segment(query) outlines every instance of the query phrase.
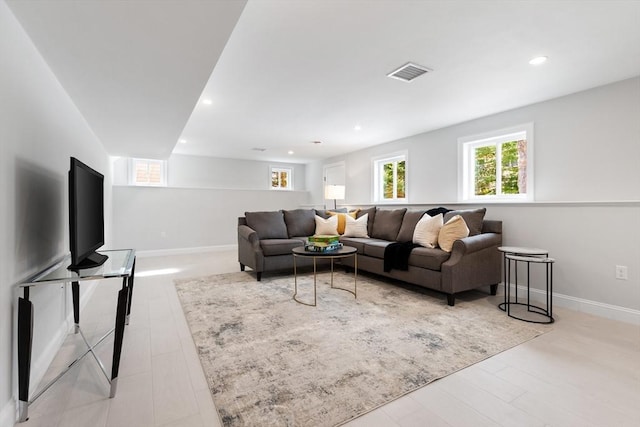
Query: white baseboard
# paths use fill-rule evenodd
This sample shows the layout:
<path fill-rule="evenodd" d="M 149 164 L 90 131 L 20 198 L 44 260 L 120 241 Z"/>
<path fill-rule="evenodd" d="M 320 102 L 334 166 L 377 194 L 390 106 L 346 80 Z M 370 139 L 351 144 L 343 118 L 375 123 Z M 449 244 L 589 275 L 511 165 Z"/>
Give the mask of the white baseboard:
<path fill-rule="evenodd" d="M 144 250 L 136 251 L 136 256 L 142 258 L 147 257 L 164 256 L 181 255 L 198 253 L 209 252 L 215 252 L 222 251 L 233 250 L 237 249 L 237 244 L 233 244 L 229 245 L 208 246 L 202 247 L 178 248 L 167 249 L 153 250 Z"/>
<path fill-rule="evenodd" d="M 629 323 L 636 325 L 640 325 L 640 311 L 619 306 L 599 302 L 575 297 L 554 292 L 553 295 L 553 306 L 561 307 L 602 317 Z M 530 291 L 532 300 L 545 302 L 546 292 L 539 289 L 531 288 Z M 518 290 L 519 296 L 526 295 L 527 290 L 526 286 L 519 285 Z M 512 291 L 512 295 L 514 291 L 512 283 Z"/>
<path fill-rule="evenodd" d="M 0 412 L 0 427 L 13 427 L 17 419 L 18 414 L 17 412 L 17 408 L 15 400 L 12 397 L 4 406 Z"/>

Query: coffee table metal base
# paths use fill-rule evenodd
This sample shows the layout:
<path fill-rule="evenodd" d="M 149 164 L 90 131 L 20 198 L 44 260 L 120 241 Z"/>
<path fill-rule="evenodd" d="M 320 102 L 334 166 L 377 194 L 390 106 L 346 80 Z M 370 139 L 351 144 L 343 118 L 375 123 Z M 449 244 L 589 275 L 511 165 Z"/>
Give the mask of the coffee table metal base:
<path fill-rule="evenodd" d="M 317 304 L 317 264 L 316 262 L 318 258 L 330 258 L 330 275 L 331 273 L 330 284 L 331 289 L 339 289 L 351 293 L 357 300 L 357 252 L 355 251 L 347 253 L 336 252 L 336 254 L 328 255 L 325 253 L 321 254 L 297 253 L 294 249 L 293 253 L 294 279 L 294 289 L 295 287 L 293 298 L 297 303 L 315 307 Z M 313 303 L 305 302 L 297 298 L 298 293 L 297 276 L 297 270 L 296 259 L 298 256 L 309 257 L 313 258 Z M 333 274 L 334 272 L 334 259 L 347 257 L 348 256 L 354 256 L 354 286 L 353 290 L 336 286 L 334 286 Z"/>

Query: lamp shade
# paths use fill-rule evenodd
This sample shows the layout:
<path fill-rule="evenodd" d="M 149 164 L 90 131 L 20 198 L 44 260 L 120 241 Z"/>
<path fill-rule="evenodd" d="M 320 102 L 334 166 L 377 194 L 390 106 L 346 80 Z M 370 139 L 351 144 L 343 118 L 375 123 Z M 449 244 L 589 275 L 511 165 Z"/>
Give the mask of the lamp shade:
<path fill-rule="evenodd" d="M 345 186 L 343 185 L 327 185 L 325 188 L 325 199 L 344 200 L 345 196 Z"/>

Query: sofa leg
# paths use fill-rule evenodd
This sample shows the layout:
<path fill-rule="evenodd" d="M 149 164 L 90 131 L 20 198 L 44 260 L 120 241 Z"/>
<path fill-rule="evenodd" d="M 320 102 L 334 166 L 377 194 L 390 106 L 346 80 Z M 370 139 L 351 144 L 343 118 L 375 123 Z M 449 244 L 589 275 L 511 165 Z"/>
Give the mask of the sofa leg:
<path fill-rule="evenodd" d="M 447 302 L 449 306 L 454 306 L 455 304 L 455 294 L 447 294 Z"/>
<path fill-rule="evenodd" d="M 241 263 L 240 264 L 240 271 L 244 272 L 245 270 L 245 265 Z"/>
<path fill-rule="evenodd" d="M 490 294 L 492 295 L 496 295 L 497 293 L 498 284 L 493 284 L 491 285 L 490 286 Z"/>
<path fill-rule="evenodd" d="M 257 281 L 261 281 L 262 276 L 262 272 L 258 272 L 256 273 L 257 277 Z"/>

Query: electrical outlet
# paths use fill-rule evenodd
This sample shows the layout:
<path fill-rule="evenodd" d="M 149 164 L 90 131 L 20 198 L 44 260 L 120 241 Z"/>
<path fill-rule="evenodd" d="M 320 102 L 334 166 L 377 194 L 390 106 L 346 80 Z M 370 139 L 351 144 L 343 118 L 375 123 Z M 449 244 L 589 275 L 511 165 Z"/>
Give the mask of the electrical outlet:
<path fill-rule="evenodd" d="M 628 273 L 627 266 L 624 266 L 616 265 L 615 270 L 615 278 L 621 280 L 628 280 Z"/>

